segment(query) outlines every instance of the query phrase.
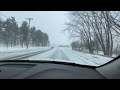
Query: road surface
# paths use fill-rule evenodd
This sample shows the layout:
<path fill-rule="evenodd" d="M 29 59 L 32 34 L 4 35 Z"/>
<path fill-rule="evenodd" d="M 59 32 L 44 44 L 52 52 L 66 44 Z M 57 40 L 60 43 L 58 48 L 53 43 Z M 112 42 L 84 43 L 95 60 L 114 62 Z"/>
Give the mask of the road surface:
<path fill-rule="evenodd" d="M 112 60 L 112 58 L 100 56 L 98 55 L 94 55 L 86 53 L 76 51 L 69 49 L 71 48 L 56 47 L 55 48 L 51 50 L 44 53 L 33 56 L 25 59 L 23 60 L 49 60 L 56 61 L 56 60 L 60 61 L 69 62 L 73 62 L 78 64 L 87 65 L 98 66 L 103 64 L 111 60 Z"/>

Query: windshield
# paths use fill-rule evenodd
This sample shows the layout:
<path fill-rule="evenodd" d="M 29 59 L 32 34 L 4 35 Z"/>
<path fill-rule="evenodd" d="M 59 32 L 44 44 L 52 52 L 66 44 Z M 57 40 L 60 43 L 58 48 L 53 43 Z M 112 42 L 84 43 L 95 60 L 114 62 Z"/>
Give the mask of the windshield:
<path fill-rule="evenodd" d="M 118 11 L 0 11 L 0 60 L 9 60 L 7 59 L 13 60 L 17 59 L 18 60 L 38 60 L 53 61 L 70 62 L 82 65 L 97 66 L 103 65 L 104 64 L 112 60 L 120 54 L 120 12 Z"/>

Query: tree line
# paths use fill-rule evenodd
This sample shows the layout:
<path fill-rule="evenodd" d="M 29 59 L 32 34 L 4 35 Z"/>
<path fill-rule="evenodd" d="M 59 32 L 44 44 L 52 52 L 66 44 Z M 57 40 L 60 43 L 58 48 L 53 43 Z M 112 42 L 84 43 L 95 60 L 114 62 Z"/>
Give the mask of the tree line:
<path fill-rule="evenodd" d="M 79 40 L 77 41 L 72 42 L 71 45 L 73 49 L 78 48 L 86 48 L 90 53 L 94 53 L 94 51 L 101 51 L 105 54 L 103 55 L 112 56 L 114 43 L 114 39 L 116 36 L 120 36 L 120 12 L 118 11 L 70 11 L 69 14 L 69 22 L 65 22 L 66 26 L 65 30 L 69 31 L 70 35 L 73 37 L 79 37 Z"/>
<path fill-rule="evenodd" d="M 10 17 L 12 18 L 9 18 L 5 20 L 0 19 L 0 45 L 3 45 L 9 47 L 18 46 L 18 45 L 22 47 L 27 46 L 48 46 L 50 42 L 49 41 L 49 35 L 48 37 L 47 33 L 42 32 L 41 30 L 38 30 L 34 27 L 36 26 L 34 26 L 30 28 L 29 27 L 28 23 L 25 21 L 22 22 L 21 26 L 18 26 L 18 24 L 16 20 L 15 21 L 15 17 Z"/>

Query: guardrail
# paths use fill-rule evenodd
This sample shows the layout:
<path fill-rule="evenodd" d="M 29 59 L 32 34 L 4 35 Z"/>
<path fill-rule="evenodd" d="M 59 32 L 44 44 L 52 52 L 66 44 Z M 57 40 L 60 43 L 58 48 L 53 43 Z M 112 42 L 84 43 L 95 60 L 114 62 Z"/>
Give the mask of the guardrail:
<path fill-rule="evenodd" d="M 50 49 L 39 51 L 28 53 L 23 55 L 19 55 L 8 57 L 1 59 L 2 60 L 18 60 L 26 58 L 39 54 L 46 52 L 54 48 L 50 48 Z"/>

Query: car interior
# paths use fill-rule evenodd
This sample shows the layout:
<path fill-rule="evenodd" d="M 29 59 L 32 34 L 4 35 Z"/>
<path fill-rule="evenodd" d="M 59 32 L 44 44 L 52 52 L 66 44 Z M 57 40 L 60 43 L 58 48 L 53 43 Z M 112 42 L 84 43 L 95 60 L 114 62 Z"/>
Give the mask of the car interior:
<path fill-rule="evenodd" d="M 19 60 L 10 60 L 0 61 L 0 79 L 120 79 L 120 56 L 118 56 L 118 57 L 111 61 L 103 65 L 97 67 L 93 66 L 81 65 L 73 63 L 62 62 L 54 61 L 39 61 Z"/>

